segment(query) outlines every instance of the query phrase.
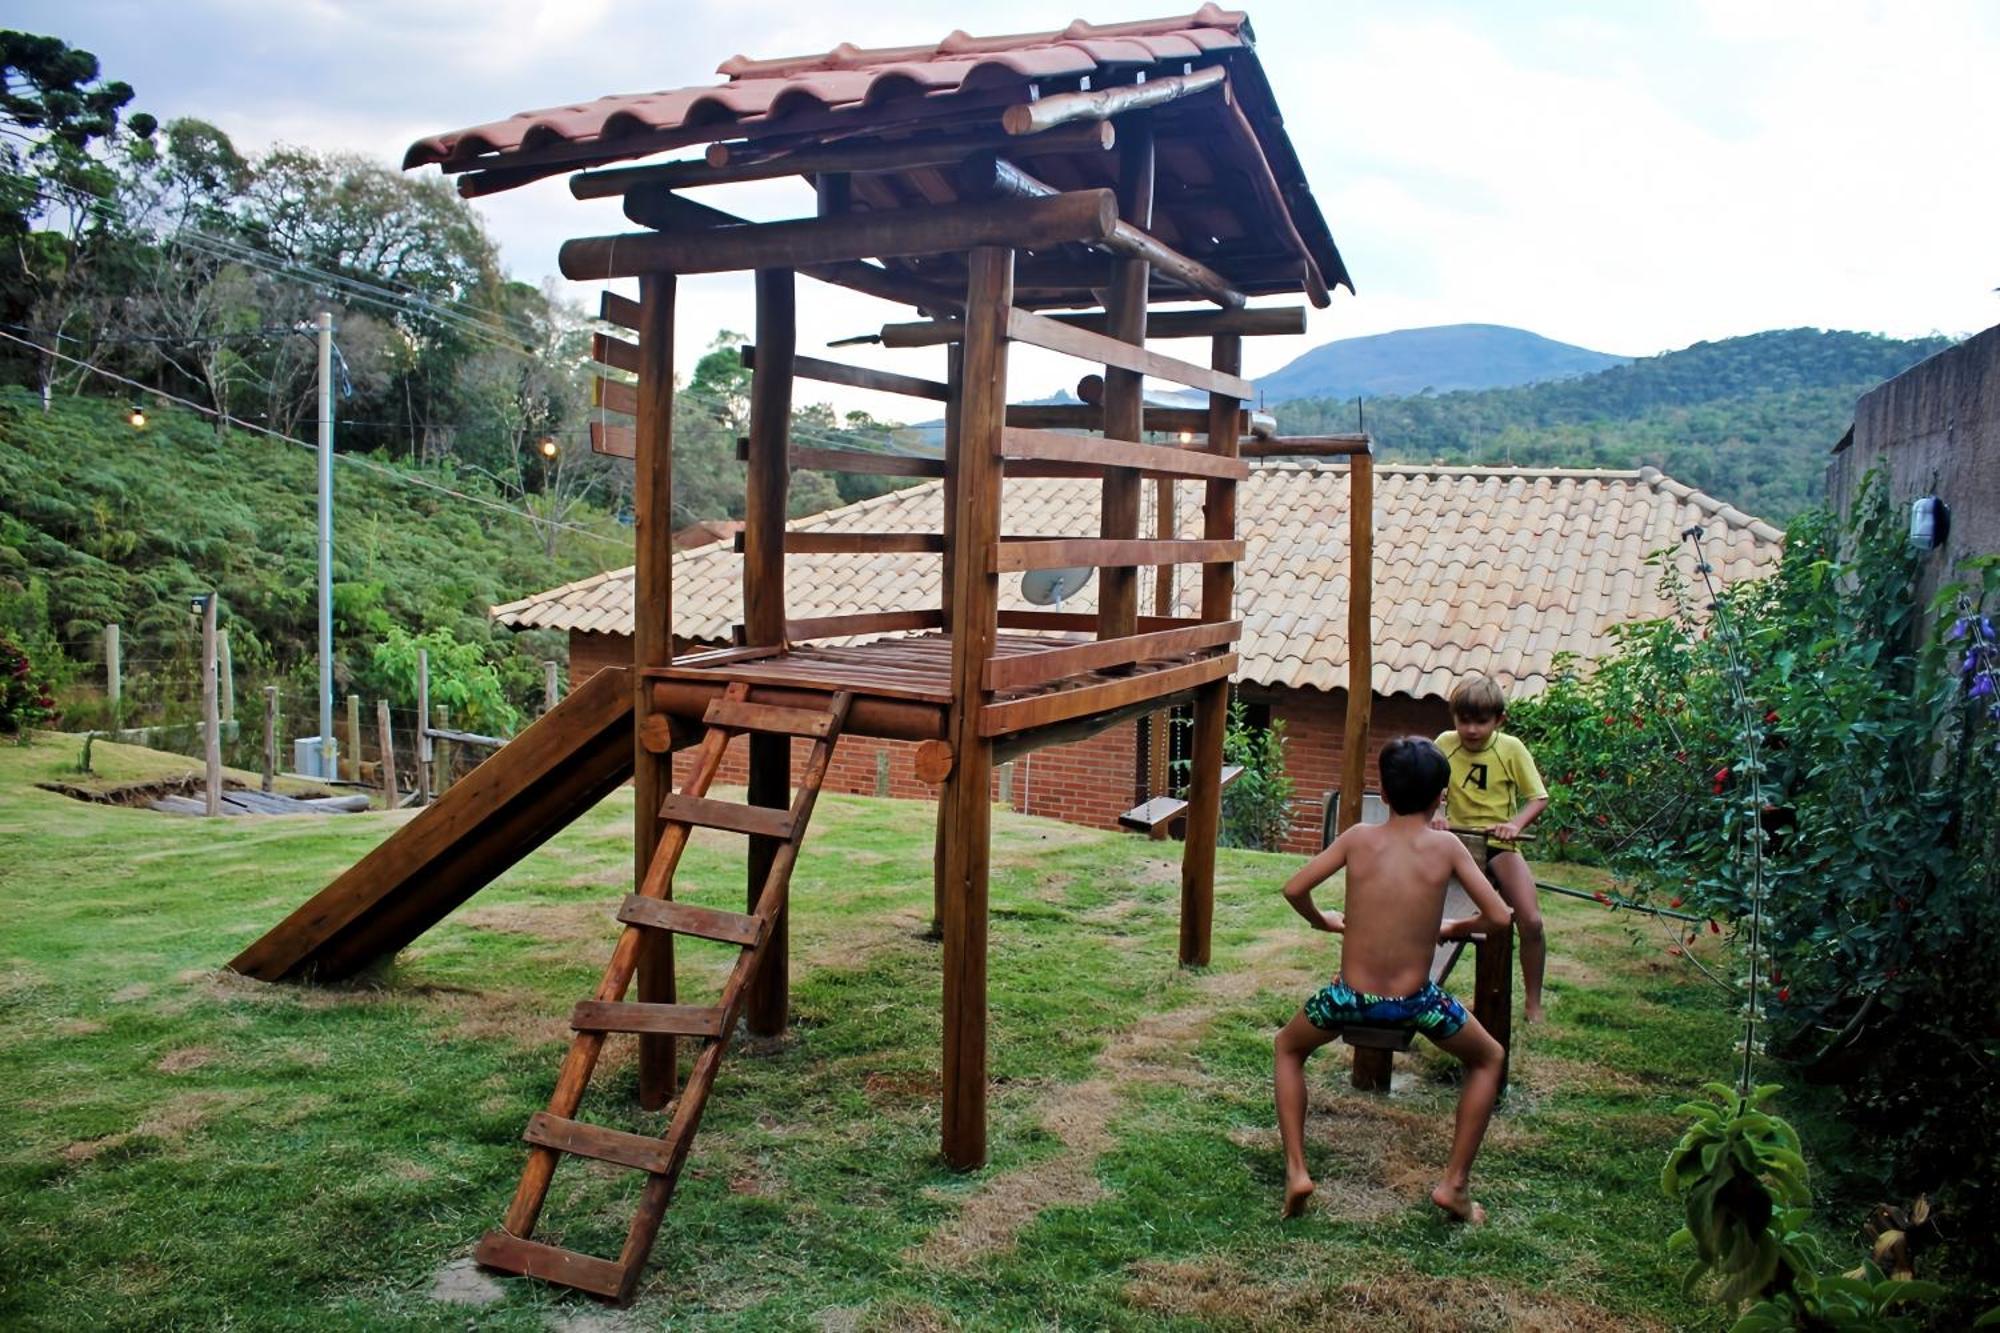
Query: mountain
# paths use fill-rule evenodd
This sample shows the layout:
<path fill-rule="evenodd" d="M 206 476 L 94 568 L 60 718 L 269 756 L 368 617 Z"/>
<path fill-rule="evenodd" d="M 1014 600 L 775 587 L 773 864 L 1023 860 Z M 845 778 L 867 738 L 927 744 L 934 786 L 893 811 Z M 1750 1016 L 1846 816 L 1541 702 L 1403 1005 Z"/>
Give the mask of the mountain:
<path fill-rule="evenodd" d="M 1507 387 L 1561 379 L 1603 370 L 1631 360 L 1548 339 L 1522 329 L 1488 324 L 1455 324 L 1337 340 L 1315 348 L 1256 382 L 1266 404 L 1301 398 L 1351 399 Z"/>
<path fill-rule="evenodd" d="M 1385 460 L 1627 468 L 1649 464 L 1759 516 L 1780 523 L 1821 500 L 1826 456 L 1851 423 L 1855 399 L 1874 386 L 1953 344 L 1950 338 L 1893 339 L 1872 334 L 1804 328 L 1772 331 L 1691 346 L 1579 377 L 1514 387 L 1375 398 L 1366 403 L 1366 425 Z M 1291 400 L 1275 409 L 1281 432 L 1290 436 L 1351 431 L 1356 416 L 1351 396 Z"/>

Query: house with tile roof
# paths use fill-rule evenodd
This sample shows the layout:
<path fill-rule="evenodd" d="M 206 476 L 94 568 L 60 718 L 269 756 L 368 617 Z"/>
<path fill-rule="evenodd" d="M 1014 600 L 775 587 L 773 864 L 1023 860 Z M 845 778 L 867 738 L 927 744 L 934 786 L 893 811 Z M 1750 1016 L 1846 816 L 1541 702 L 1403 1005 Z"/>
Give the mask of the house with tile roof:
<path fill-rule="evenodd" d="M 1767 573 L 1779 559 L 1780 530 L 1650 468 L 1632 471 L 1376 465 L 1372 757 L 1388 739 L 1445 730 L 1449 689 L 1465 672 L 1487 672 L 1518 699 L 1544 690 L 1564 653 L 1587 659 L 1606 649 L 1613 626 L 1668 611 L 1647 558 L 1696 522 L 1710 528 L 1718 575 L 1730 582 Z M 1247 548 L 1237 571 L 1236 611 L 1244 624 L 1234 685 L 1255 720 L 1286 724 L 1289 767 L 1297 785 L 1291 846 L 1304 851 L 1319 846 L 1326 797 L 1340 782 L 1346 693 L 1349 520 L 1346 468 L 1334 463 L 1273 463 L 1256 466 L 1239 492 L 1239 523 Z M 999 774 L 995 794 L 1017 809 L 1103 827 L 1166 786 L 1141 718 L 1079 742 L 1028 755 Z M 800 554 L 790 556 L 791 611 L 800 618 L 856 615 L 938 603 L 941 561 L 933 554 Z M 601 667 L 632 661 L 633 577 L 626 567 L 492 608 L 503 626 L 568 632 L 573 685 Z M 675 638 L 686 649 L 732 643 L 742 612 L 742 556 L 725 543 L 675 553 Z M 1094 533 L 1100 496 L 1089 479 L 1041 477 L 1006 480 L 1004 503 L 1010 529 L 1028 537 Z M 936 532 L 942 523 L 942 483 L 930 481 L 797 521 L 800 532 Z M 909 743 L 851 736 L 842 740 L 831 785 L 835 790 L 923 797 L 935 794 L 914 776 Z M 1181 486 L 1177 531 L 1200 530 L 1200 494 Z M 1197 609 L 1199 584 L 1185 576 L 1171 591 L 1176 614 Z M 1002 609 L 1032 609 L 1014 576 L 1002 579 Z M 1093 579 L 1063 609 L 1095 610 Z"/>

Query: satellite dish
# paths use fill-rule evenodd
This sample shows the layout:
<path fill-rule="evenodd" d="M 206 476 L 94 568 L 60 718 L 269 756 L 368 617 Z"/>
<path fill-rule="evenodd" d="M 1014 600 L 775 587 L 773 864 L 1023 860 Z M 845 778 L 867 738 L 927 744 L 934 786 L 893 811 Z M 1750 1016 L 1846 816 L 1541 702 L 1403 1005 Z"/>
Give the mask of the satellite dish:
<path fill-rule="evenodd" d="M 1022 574 L 1021 587 L 1022 595 L 1029 602 L 1038 605 L 1059 607 L 1064 600 L 1080 592 L 1094 573 L 1094 567 L 1072 567 L 1064 568 L 1031 570 Z"/>

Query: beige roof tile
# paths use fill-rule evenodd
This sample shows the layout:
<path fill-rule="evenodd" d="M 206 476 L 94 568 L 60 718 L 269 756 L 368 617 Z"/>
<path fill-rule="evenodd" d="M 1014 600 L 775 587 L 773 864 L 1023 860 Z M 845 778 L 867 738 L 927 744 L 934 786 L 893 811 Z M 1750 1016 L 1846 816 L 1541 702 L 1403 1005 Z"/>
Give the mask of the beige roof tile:
<path fill-rule="evenodd" d="M 1379 694 L 1446 695 L 1461 671 L 1488 670 L 1519 696 L 1544 689 L 1559 651 L 1588 656 L 1608 648 L 1611 625 L 1668 612 L 1646 558 L 1696 522 L 1710 528 L 1709 554 L 1725 582 L 1766 573 L 1776 566 L 1782 533 L 1649 467 L 1637 471 L 1477 468 L 1380 464 L 1376 494 L 1374 684 Z M 1247 556 L 1237 575 L 1237 612 L 1244 622 L 1239 679 L 1261 685 L 1332 689 L 1345 684 L 1348 520 L 1345 464 L 1256 466 L 1238 498 Z M 938 605 L 942 562 L 934 555 L 795 555 L 788 558 L 789 615 L 799 618 Z M 721 543 L 673 555 L 676 633 L 695 640 L 727 642 L 741 614 L 741 557 Z M 606 572 L 492 609 L 497 621 L 518 628 L 575 628 L 630 634 L 633 618 L 631 569 Z M 1070 479 L 1018 479 L 1005 483 L 1003 527 L 1023 535 L 1097 535 L 1097 483 Z M 795 522 L 799 530 L 937 532 L 942 524 L 941 484 L 933 481 Z M 1177 487 L 1178 531 L 1199 535 L 1201 487 Z M 1183 568 L 1174 591 L 1184 614 L 1198 607 L 1198 578 Z M 1017 577 L 1000 581 L 1003 607 L 1025 608 Z M 1095 580 L 1064 607 L 1095 610 Z M 1150 608 L 1152 574 L 1141 581 Z"/>

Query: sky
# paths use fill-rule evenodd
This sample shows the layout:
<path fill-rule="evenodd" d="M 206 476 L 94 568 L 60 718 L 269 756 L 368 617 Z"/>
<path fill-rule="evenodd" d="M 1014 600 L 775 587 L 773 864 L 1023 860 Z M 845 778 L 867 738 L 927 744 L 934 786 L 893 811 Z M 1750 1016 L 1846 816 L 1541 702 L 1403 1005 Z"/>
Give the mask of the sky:
<path fill-rule="evenodd" d="M 2000 68 L 2000 5 L 1964 0 L 1901 4 L 1794 0 L 1559 3 L 1411 3 L 1407 0 L 1286 0 L 1249 6 L 1259 53 L 1312 186 L 1359 290 L 1312 314 L 1306 336 L 1246 340 L 1246 372 L 1256 376 L 1332 339 L 1444 323 L 1498 322 L 1610 353 L 1641 355 L 1770 328 L 1812 326 L 1908 335 L 1970 333 L 2000 321 L 2000 172 L 1992 168 L 1993 71 Z M 876 0 L 864 9 L 802 0 L 299 0 L 278 6 L 266 0 L 12 0 L 7 25 L 58 36 L 99 56 L 105 75 L 132 83 L 140 110 L 212 120 L 247 151 L 282 142 L 361 153 L 395 165 L 413 139 L 534 109 L 624 92 L 714 83 L 722 59 L 935 41 L 958 27 L 984 35 L 1192 11 L 1193 0 L 1132 0 L 1116 10 L 1078 0 L 1015 0 L 1003 9 L 915 0 Z M 568 237 L 630 230 L 613 202 L 578 203 L 558 178 L 476 202 L 512 276 L 534 282 L 555 274 L 557 248 Z M 751 325 L 747 276 L 683 281 L 676 358 L 687 367 L 718 330 Z M 802 280 L 800 351 L 909 315 L 841 290 Z M 794 181 L 705 191 L 714 204 L 762 220 L 811 213 L 810 195 Z M 1066 388 L 1077 371 L 1069 361 L 1023 348 L 1009 385 L 1016 400 Z M 841 359 L 942 375 L 942 353 L 842 349 Z M 836 406 L 906 417 L 908 401 L 825 388 Z M 594 307 L 595 287 L 565 286 Z"/>

